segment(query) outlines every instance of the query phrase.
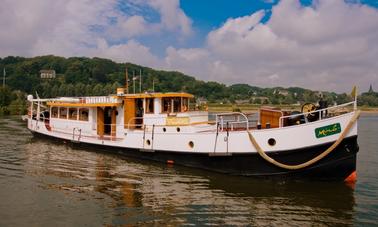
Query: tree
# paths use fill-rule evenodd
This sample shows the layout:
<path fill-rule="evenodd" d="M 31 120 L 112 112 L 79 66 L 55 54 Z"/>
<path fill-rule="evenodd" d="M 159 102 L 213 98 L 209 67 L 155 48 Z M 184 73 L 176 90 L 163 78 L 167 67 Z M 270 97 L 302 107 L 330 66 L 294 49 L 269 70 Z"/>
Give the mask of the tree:
<path fill-rule="evenodd" d="M 54 85 L 51 89 L 50 95 L 52 95 L 49 97 L 57 97 L 59 93 L 59 86 L 58 85 Z"/>
<path fill-rule="evenodd" d="M 341 94 L 339 94 L 336 99 L 337 100 L 335 100 L 337 104 L 340 104 L 350 102 L 352 98 L 345 93 Z"/>
<path fill-rule="evenodd" d="M 84 84 L 82 83 L 76 83 L 74 86 L 74 96 L 78 97 L 86 95 L 85 94 L 86 88 Z"/>
<path fill-rule="evenodd" d="M 58 96 L 65 96 L 67 89 L 67 85 L 66 84 L 62 84 L 59 88 L 58 92 Z"/>
<path fill-rule="evenodd" d="M 12 99 L 11 92 L 10 88 L 7 86 L 3 87 L 0 87 L 0 107 L 4 107 L 9 105 Z"/>
<path fill-rule="evenodd" d="M 83 66 L 83 62 L 77 60 L 70 64 L 65 74 L 65 82 L 68 83 L 74 83 L 81 82 L 83 83 L 88 82 L 89 78 L 89 75 L 85 73 L 85 70 Z"/>
<path fill-rule="evenodd" d="M 74 85 L 72 84 L 68 84 L 66 88 L 65 95 L 66 96 L 75 96 L 75 92 Z"/>
<path fill-rule="evenodd" d="M 103 86 L 101 84 L 97 84 L 93 89 L 92 94 L 98 96 L 100 96 L 104 94 L 105 93 L 103 89 Z"/>

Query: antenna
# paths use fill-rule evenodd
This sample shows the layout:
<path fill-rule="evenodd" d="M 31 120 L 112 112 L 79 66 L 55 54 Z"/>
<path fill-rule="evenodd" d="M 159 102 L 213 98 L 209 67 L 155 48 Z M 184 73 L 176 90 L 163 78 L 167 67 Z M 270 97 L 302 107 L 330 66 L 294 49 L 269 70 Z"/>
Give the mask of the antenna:
<path fill-rule="evenodd" d="M 135 76 L 135 72 L 133 69 L 133 92 L 135 95 L 135 78 L 136 80 Z"/>
<path fill-rule="evenodd" d="M 126 90 L 126 94 L 130 93 L 129 92 L 128 85 L 128 72 L 127 67 L 126 65 L 125 71 L 125 75 L 126 79 L 125 84 Z"/>

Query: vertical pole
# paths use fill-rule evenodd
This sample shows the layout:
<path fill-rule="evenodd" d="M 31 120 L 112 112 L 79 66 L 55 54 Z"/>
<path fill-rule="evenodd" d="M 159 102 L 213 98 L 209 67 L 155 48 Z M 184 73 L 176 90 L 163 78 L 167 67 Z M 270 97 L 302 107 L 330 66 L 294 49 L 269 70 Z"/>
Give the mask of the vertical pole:
<path fill-rule="evenodd" d="M 217 142 L 217 140 L 219 132 L 219 122 L 217 122 L 216 125 L 216 132 L 215 139 L 214 150 L 214 154 L 216 152 Z"/>
<path fill-rule="evenodd" d="M 34 102 L 33 101 L 31 101 L 31 106 L 30 106 L 30 119 L 32 119 L 33 118 L 33 105 L 34 105 Z M 58 110 L 59 111 L 59 110 Z M 59 113 L 59 112 L 58 112 Z"/>
<path fill-rule="evenodd" d="M 153 151 L 154 139 L 154 133 L 155 125 L 153 124 L 152 128 L 152 132 L 151 141 L 152 139 L 151 144 L 151 148 Z"/>
<path fill-rule="evenodd" d="M 126 94 L 130 93 L 129 92 L 129 90 L 128 86 L 129 88 L 128 81 L 128 71 L 126 66 L 125 71 L 126 82 L 125 80 Z"/>
<path fill-rule="evenodd" d="M 357 110 L 357 88 L 356 90 L 354 100 L 354 110 Z"/>
<path fill-rule="evenodd" d="M 36 118 L 38 122 L 40 119 L 40 101 L 38 101 L 37 104 L 37 115 Z"/>
<path fill-rule="evenodd" d="M 135 95 L 135 71 L 133 71 L 133 92 Z"/>
<path fill-rule="evenodd" d="M 147 125 L 143 124 L 143 146 L 142 146 L 144 149 L 145 145 L 145 136 L 146 130 L 146 126 Z"/>
<path fill-rule="evenodd" d="M 227 140 L 226 143 L 227 141 L 226 146 L 226 153 L 228 153 L 229 147 L 229 122 L 226 123 L 227 127 L 226 131 L 227 133 Z M 231 126 L 232 128 L 232 125 Z"/>
<path fill-rule="evenodd" d="M 153 87 L 153 92 L 155 92 L 155 85 L 154 78 L 152 83 Z"/>

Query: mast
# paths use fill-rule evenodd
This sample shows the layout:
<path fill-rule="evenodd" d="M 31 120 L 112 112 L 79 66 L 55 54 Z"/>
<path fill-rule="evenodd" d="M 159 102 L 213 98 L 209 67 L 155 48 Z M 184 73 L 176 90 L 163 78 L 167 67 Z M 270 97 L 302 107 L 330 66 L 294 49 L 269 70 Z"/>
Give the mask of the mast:
<path fill-rule="evenodd" d="M 129 92 L 128 85 L 128 71 L 126 66 L 125 71 L 126 82 L 125 80 L 126 94 L 130 93 Z"/>
<path fill-rule="evenodd" d="M 135 75 L 135 71 L 133 71 L 133 92 L 135 95 L 135 82 L 136 78 Z"/>

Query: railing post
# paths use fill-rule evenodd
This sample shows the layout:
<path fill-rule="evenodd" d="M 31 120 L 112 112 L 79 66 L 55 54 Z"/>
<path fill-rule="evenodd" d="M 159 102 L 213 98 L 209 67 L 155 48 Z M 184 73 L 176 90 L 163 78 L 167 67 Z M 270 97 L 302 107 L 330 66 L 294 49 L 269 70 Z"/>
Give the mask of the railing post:
<path fill-rule="evenodd" d="M 153 149 L 154 143 L 154 133 L 155 125 L 153 124 L 152 130 L 152 134 L 151 141 L 152 139 L 151 144 L 151 149 Z"/>
<path fill-rule="evenodd" d="M 226 153 L 228 153 L 229 147 L 229 122 L 225 123 L 227 124 L 226 135 L 227 135 L 226 148 Z M 231 126 L 232 128 L 232 125 Z"/>
<path fill-rule="evenodd" d="M 217 140 L 219 132 L 219 121 L 216 126 L 216 130 L 217 128 L 216 133 L 215 139 L 214 150 L 214 154 L 216 152 Z"/>

